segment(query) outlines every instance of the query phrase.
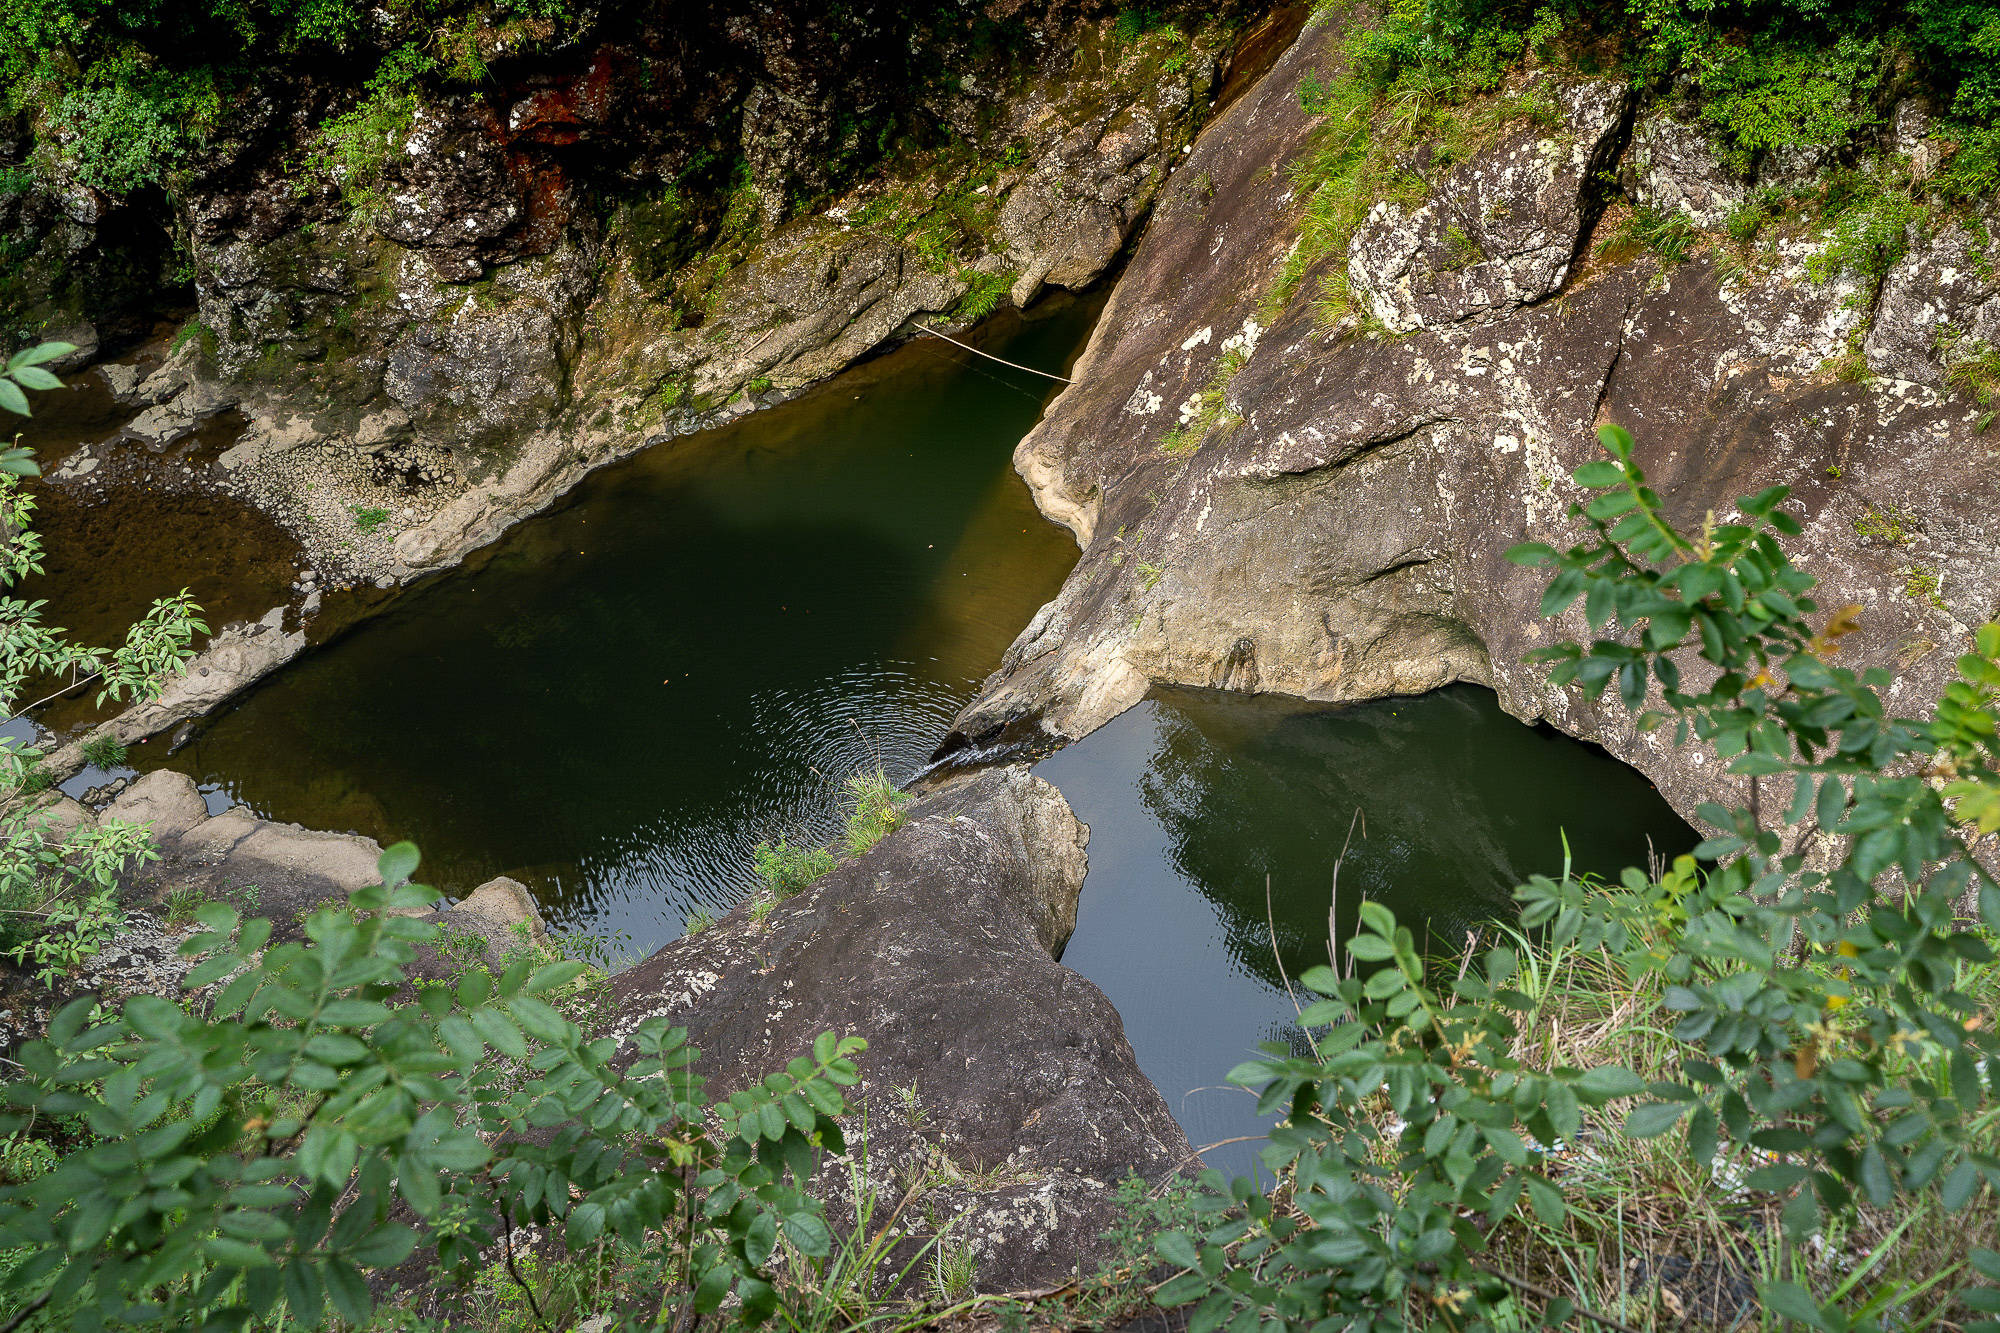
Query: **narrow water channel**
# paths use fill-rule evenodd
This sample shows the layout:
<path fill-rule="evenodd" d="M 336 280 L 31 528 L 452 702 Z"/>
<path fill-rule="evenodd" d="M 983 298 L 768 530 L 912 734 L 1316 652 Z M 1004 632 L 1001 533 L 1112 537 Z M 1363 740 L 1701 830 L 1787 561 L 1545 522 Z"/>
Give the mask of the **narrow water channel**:
<path fill-rule="evenodd" d="M 1559 873 L 1565 837 L 1576 870 L 1605 876 L 1692 848 L 1696 836 L 1644 777 L 1595 748 L 1505 715 L 1486 689 L 1460 685 L 1433 694 L 1336 709 L 1260 698 L 1178 691 L 1161 693 L 1037 765 L 1090 827 L 1089 864 L 1076 931 L 1062 960 L 1102 988 L 1117 1007 L 1140 1063 L 1198 1147 L 1268 1131 L 1248 1092 L 1225 1085 L 1225 1074 L 1263 1042 L 1297 1043 L 1295 1012 L 1283 980 L 1326 961 L 1330 907 L 1342 939 L 1352 934 L 1361 898 L 1381 901 L 1440 953 L 1459 948 L 1469 928 L 1507 916 L 1512 887 L 1535 872 Z M 1208 1153 L 1207 1164 L 1241 1174 L 1255 1169 L 1257 1144 L 1238 1142 Z M 1335 905 L 1332 873 L 1346 843 Z"/>
<path fill-rule="evenodd" d="M 1077 555 L 1070 535 L 1040 517 L 1010 458 L 1056 385 L 923 339 L 804 398 L 713 432 L 652 449 L 585 480 L 560 511 L 523 523 L 471 566 L 431 581 L 344 637 L 296 663 L 207 727 L 170 761 L 210 790 L 212 804 L 244 803 L 263 816 L 419 843 L 430 883 L 461 892 L 498 873 L 528 882 L 554 924 L 611 938 L 640 955 L 676 936 L 691 912 L 727 910 L 750 883 L 751 846 L 762 839 L 832 836 L 844 777 L 879 760 L 896 780 L 910 777 L 1034 611 L 1055 593 Z M 1009 360 L 1061 373 L 1083 344 L 1102 300 L 1083 300 L 1029 323 L 1008 317 L 982 331 L 986 347 Z"/>

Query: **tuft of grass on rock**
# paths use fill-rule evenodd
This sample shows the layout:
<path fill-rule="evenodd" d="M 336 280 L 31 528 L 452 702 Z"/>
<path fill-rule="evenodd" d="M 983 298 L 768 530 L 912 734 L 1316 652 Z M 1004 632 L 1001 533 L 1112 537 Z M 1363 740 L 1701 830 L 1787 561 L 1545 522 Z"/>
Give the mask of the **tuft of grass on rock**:
<path fill-rule="evenodd" d="M 874 771 L 853 774 L 846 780 L 845 787 L 852 804 L 845 828 L 845 843 L 848 854 L 857 857 L 865 854 L 904 821 L 905 809 L 911 797 L 896 786 L 879 766 Z"/>
<path fill-rule="evenodd" d="M 82 746 L 83 757 L 91 765 L 104 771 L 124 766 L 128 756 L 128 749 L 114 734 L 106 733 L 94 737 Z"/>

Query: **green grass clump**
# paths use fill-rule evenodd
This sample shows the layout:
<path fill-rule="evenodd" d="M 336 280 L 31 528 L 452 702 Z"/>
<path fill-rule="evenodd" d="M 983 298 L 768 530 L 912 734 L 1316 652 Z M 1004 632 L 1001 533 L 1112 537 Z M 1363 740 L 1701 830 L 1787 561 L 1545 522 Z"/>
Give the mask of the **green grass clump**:
<path fill-rule="evenodd" d="M 372 533 L 386 523 L 390 517 L 389 511 L 380 507 L 354 506 L 352 510 L 356 529 L 365 534 Z"/>
<path fill-rule="evenodd" d="M 792 846 L 782 837 L 775 842 L 759 843 L 753 850 L 754 871 L 775 897 L 780 900 L 794 896 L 834 869 L 837 863 L 832 852 L 824 847 Z"/>
<path fill-rule="evenodd" d="M 1599 255 L 1614 260 L 1629 258 L 1641 252 L 1654 253 L 1667 265 L 1677 264 L 1688 258 L 1699 239 L 1699 233 L 1685 216 L 1675 211 L 1647 208 L 1639 208 L 1612 230 L 1599 247 Z"/>
<path fill-rule="evenodd" d="M 114 734 L 106 733 L 93 738 L 82 746 L 82 755 L 88 763 L 97 768 L 107 770 L 123 766 L 128 756 L 128 749 Z"/>
<path fill-rule="evenodd" d="M 1939 337 L 1938 348 L 1945 366 L 1947 384 L 1953 391 L 1964 395 L 1981 407 L 1991 406 L 2000 395 L 2000 349 L 1985 341 L 1971 338 L 1959 330 Z"/>
<path fill-rule="evenodd" d="M 1191 457 L 1212 434 L 1233 428 L 1242 418 L 1227 405 L 1226 388 L 1250 357 L 1241 348 L 1223 352 L 1209 382 L 1192 397 L 1191 409 L 1184 414 L 1184 418 L 1163 437 L 1161 449 L 1172 457 Z"/>
<path fill-rule="evenodd" d="M 852 804 L 845 826 L 845 842 L 848 855 L 862 856 L 903 823 L 910 796 L 895 785 L 879 767 L 872 771 L 854 774 L 846 780 L 845 787 Z"/>

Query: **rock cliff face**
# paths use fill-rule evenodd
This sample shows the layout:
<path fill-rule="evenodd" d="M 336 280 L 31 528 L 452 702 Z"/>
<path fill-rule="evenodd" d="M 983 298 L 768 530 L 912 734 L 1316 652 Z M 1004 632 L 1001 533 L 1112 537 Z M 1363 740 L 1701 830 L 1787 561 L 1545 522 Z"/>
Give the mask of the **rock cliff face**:
<path fill-rule="evenodd" d="M 1148 33 L 1120 32 L 1109 14 L 1058 0 L 987 6 L 613 6 L 566 46 L 517 56 L 480 31 L 483 83 L 421 88 L 400 116 L 347 133 L 337 128 L 375 105 L 337 71 L 301 70 L 260 82 L 172 188 L 117 201 L 60 180 L 6 203 L 0 226 L 35 253 L 16 300 L 49 329 L 96 341 L 87 321 L 142 300 L 144 280 L 115 286 L 102 271 L 142 233 L 175 236 L 199 317 L 163 367 L 116 384 L 144 413 L 129 437 L 158 449 L 231 407 L 248 425 L 213 468 L 215 480 L 284 520 L 332 578 L 394 580 L 453 561 L 609 458 L 771 403 L 844 367 L 927 316 L 960 326 L 1005 299 L 1024 306 L 1047 284 L 1078 288 L 1101 276 L 1144 217 L 1218 90 L 1237 31 L 1227 6 Z M 357 536 L 353 513 L 380 509 L 385 517 Z M 8 140 L 0 160 L 30 151 Z"/>
<path fill-rule="evenodd" d="M 930 794 L 911 807 L 905 827 L 760 919 L 746 905 L 707 930 L 675 942 L 615 979 L 618 1036 L 658 1013 L 687 1028 L 712 1092 L 736 1089 L 803 1053 L 823 1030 L 866 1037 L 848 1160 L 829 1163 L 814 1183 L 836 1221 L 851 1221 L 854 1192 L 863 1181 L 891 1206 L 909 1193 L 905 1221 L 925 1216 L 947 1247 L 971 1246 L 981 1291 L 1019 1291 L 1062 1282 L 1105 1253 L 1100 1237 L 1119 1217 L 1114 1188 L 1133 1173 L 1155 1181 L 1190 1164 L 1192 1152 L 1159 1093 L 1141 1073 L 1114 1008 L 1094 985 L 1055 961 L 1074 926 L 1088 834 L 1050 784 L 1013 768 L 990 770 Z"/>
<path fill-rule="evenodd" d="M 1336 31 L 1310 26 L 1269 76 L 1203 133 L 1122 279 L 1069 388 L 1015 455 L 1045 512 L 1073 529 L 1085 553 L 1060 594 L 1023 634 L 942 749 L 969 752 L 1039 736 L 1080 737 L 1164 682 L 1343 702 L 1468 680 L 1492 686 L 1510 711 L 1603 743 L 1647 772 L 1685 813 L 1718 791 L 1712 760 L 1633 730 L 1623 710 L 1549 688 L 1523 654 L 1584 626 L 1535 618 L 1542 575 L 1502 561 L 1513 543 L 1568 538 L 1569 472 L 1595 454 L 1594 427 L 1616 421 L 1636 433 L 1650 475 L 1685 523 L 1775 482 L 1789 484 L 1806 534 L 1794 547 L 1823 584 L 1822 604 L 1867 607 L 1853 659 L 1895 671 L 1892 705 L 1916 709 L 1935 696 L 1970 628 L 1994 615 L 2000 590 L 2000 453 L 1980 403 L 1956 386 L 1939 348 L 1955 336 L 1991 340 L 2000 317 L 2000 284 L 1979 257 L 1978 218 L 1919 234 L 1879 287 L 1840 267 L 1831 237 L 1783 228 L 1746 257 L 1719 243 L 1682 264 L 1604 253 L 1606 179 L 1622 179 L 1622 195 L 1709 226 L 1754 184 L 1731 177 L 1695 132 L 1605 83 L 1547 81 L 1533 93 L 1560 109 L 1553 128 L 1522 127 L 1449 172 L 1414 209 L 1383 202 L 1302 288 L 1338 274 L 1365 315 L 1322 328 L 1305 298 L 1270 316 L 1263 302 L 1296 239 L 1300 206 L 1284 170 L 1315 128 L 1297 96 L 1302 78 L 1339 60 Z M 1218 423 L 1191 455 L 1168 452 L 1168 429 L 1219 391 Z M 1922 160 L 1921 116 L 1906 106 L 1895 120 L 1907 160 Z"/>

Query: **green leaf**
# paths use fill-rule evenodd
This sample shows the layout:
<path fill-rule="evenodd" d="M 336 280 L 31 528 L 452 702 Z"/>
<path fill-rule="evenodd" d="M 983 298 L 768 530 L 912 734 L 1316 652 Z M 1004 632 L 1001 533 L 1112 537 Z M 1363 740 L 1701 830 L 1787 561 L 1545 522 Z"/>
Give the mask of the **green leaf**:
<path fill-rule="evenodd" d="M 201 1244 L 203 1254 L 211 1261 L 222 1267 L 236 1269 L 248 1269 L 272 1265 L 275 1261 L 263 1247 L 247 1241 L 225 1236 L 215 1235 L 204 1239 Z"/>
<path fill-rule="evenodd" d="M 44 369 L 24 366 L 13 371 L 10 376 L 25 388 L 44 391 L 62 389 L 62 381 L 53 374 Z"/>
<path fill-rule="evenodd" d="M 1174 1231 L 1160 1235 L 1156 1243 L 1156 1250 L 1162 1260 L 1178 1268 L 1195 1269 L 1199 1267 L 1199 1255 L 1191 1239 L 1182 1232 Z"/>
<path fill-rule="evenodd" d="M 41 343 L 19 352 L 9 359 L 8 366 L 10 370 L 25 366 L 36 366 L 75 353 L 78 349 L 77 345 L 66 341 L 56 340 Z"/>
<path fill-rule="evenodd" d="M 563 986 L 588 972 L 588 965 L 575 960 L 565 960 L 547 965 L 533 973 L 523 988 L 526 993 L 537 994 Z"/>
<path fill-rule="evenodd" d="M 403 841 L 386 848 L 378 859 L 377 872 L 383 884 L 393 888 L 407 882 L 414 873 L 419 863 L 419 851 L 413 843 Z"/>
<path fill-rule="evenodd" d="M 1815 1329 L 1828 1330 L 1829 1326 L 1820 1308 L 1803 1286 L 1789 1282 L 1772 1282 L 1763 1289 L 1764 1303 L 1775 1312 Z"/>
<path fill-rule="evenodd" d="M 478 1008 L 469 1012 L 468 1019 L 487 1044 L 516 1059 L 525 1058 L 528 1047 L 520 1032 L 506 1016 L 492 1008 Z"/>
<path fill-rule="evenodd" d="M 1588 489 L 1602 489 L 1623 484 L 1625 474 L 1616 462 L 1605 460 L 1597 460 L 1583 465 L 1572 472 L 1572 480 L 1577 486 Z"/>
<path fill-rule="evenodd" d="M 1645 1084 L 1635 1073 L 1617 1066 L 1599 1066 L 1586 1071 L 1574 1084 L 1575 1091 L 1596 1106 L 1615 1098 L 1636 1095 L 1644 1090 Z"/>
<path fill-rule="evenodd" d="M 831 1232 L 822 1218 L 813 1212 L 804 1210 L 787 1215 L 784 1222 L 785 1236 L 801 1253 L 810 1258 L 826 1258 L 832 1251 Z"/>
<path fill-rule="evenodd" d="M 568 1040 L 572 1032 L 571 1025 L 554 1009 L 542 1000 L 524 994 L 517 995 L 508 1002 L 509 1011 L 525 1032 L 535 1040 L 549 1044 L 559 1044 Z"/>
<path fill-rule="evenodd" d="M 333 1258 L 325 1262 L 322 1270 L 327 1292 L 336 1311 L 351 1325 L 358 1328 L 367 1324 L 373 1313 L 373 1302 L 367 1282 L 351 1264 L 339 1258 Z"/>
<path fill-rule="evenodd" d="M 20 388 L 8 378 L 0 377 L 0 408 L 22 416 L 30 416 L 31 412 L 27 398 Z"/>
<path fill-rule="evenodd" d="M 1627 1115 L 1624 1127 L 1625 1133 L 1636 1138 L 1652 1138 L 1670 1130 L 1693 1109 L 1693 1101 L 1650 1103 L 1636 1107 Z"/>
<path fill-rule="evenodd" d="M 1537 1217 L 1543 1224 L 1553 1227 L 1561 1224 L 1566 1216 L 1567 1208 L 1560 1190 L 1550 1182 L 1538 1175 L 1530 1174 L 1524 1177 L 1530 1202 Z"/>
<path fill-rule="evenodd" d="M 706 1314 L 718 1309 L 730 1290 L 732 1275 L 728 1269 L 720 1266 L 710 1269 L 702 1275 L 695 1291 L 693 1305 L 698 1312 Z"/>
<path fill-rule="evenodd" d="M 1948 1175 L 1940 1189 L 1940 1203 L 1949 1212 L 1955 1212 L 1964 1207 L 1972 1196 L 1979 1183 L 1979 1173 L 1975 1164 L 1969 1159 L 1961 1159 Z"/>
<path fill-rule="evenodd" d="M 391 1221 L 380 1225 L 364 1239 L 348 1251 L 349 1256 L 356 1264 L 373 1269 L 391 1268 L 400 1263 L 414 1251 L 417 1241 L 417 1232 L 402 1224 Z"/>

